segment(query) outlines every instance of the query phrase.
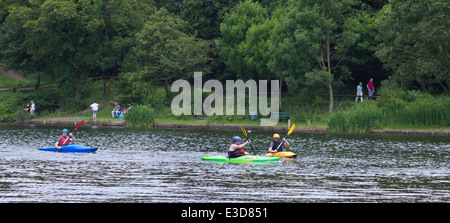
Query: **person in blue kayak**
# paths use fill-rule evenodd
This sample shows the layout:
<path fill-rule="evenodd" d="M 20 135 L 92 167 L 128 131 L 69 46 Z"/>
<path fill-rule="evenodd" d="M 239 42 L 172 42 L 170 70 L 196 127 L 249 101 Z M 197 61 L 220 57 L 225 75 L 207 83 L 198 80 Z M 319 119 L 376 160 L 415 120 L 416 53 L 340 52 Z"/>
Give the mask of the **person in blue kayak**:
<path fill-rule="evenodd" d="M 249 153 L 244 151 L 243 147 L 252 142 L 249 140 L 248 139 L 246 143 L 241 144 L 242 139 L 238 136 L 234 136 L 236 137 L 233 137 L 233 144 L 231 144 L 227 150 L 228 156 L 228 158 L 234 158 L 245 155 L 248 155 Z"/>
<path fill-rule="evenodd" d="M 283 150 L 282 147 L 285 146 L 290 146 L 289 142 L 284 138 L 280 142 L 280 135 L 278 134 L 274 134 L 273 137 L 273 141 L 270 145 L 268 152 L 273 153 L 279 152 Z"/>
<path fill-rule="evenodd" d="M 62 146 L 69 145 L 71 141 L 72 142 L 75 142 L 76 140 L 72 133 L 69 134 L 69 131 L 67 129 L 63 129 L 62 132 L 62 136 L 60 136 L 55 144 L 55 146 L 57 149 L 61 149 Z"/>

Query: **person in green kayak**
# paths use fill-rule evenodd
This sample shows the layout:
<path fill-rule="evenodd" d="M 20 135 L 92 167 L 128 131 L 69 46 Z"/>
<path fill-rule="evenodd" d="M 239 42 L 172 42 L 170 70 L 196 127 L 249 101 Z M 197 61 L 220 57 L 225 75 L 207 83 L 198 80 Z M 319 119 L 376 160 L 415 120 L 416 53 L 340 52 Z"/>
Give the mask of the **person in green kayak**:
<path fill-rule="evenodd" d="M 270 145 L 268 152 L 273 153 L 279 152 L 283 150 L 282 147 L 285 146 L 290 146 L 289 142 L 284 138 L 280 142 L 280 135 L 278 134 L 274 134 L 273 137 L 273 141 Z"/>
<path fill-rule="evenodd" d="M 249 140 L 246 142 L 242 144 L 241 143 L 242 139 L 238 136 L 234 136 L 236 137 L 233 137 L 233 144 L 231 144 L 227 150 L 228 156 L 228 158 L 234 158 L 245 155 L 248 155 L 249 153 L 244 151 L 243 148 L 246 145 L 252 142 Z"/>
<path fill-rule="evenodd" d="M 62 132 L 62 136 L 60 136 L 55 144 L 55 146 L 57 149 L 61 149 L 62 146 L 69 145 L 70 142 L 75 142 L 76 140 L 72 133 L 69 134 L 69 131 L 67 129 L 63 129 Z"/>

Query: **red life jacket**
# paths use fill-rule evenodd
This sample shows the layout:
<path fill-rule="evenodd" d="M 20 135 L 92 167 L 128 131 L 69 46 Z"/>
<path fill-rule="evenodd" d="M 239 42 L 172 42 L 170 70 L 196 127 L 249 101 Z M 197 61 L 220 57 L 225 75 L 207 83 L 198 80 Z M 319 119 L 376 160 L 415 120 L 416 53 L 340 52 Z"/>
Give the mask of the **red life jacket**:
<path fill-rule="evenodd" d="M 229 151 L 228 149 L 228 158 L 235 158 L 240 156 L 245 155 L 245 152 L 243 148 L 239 148 L 241 149 L 237 149 L 233 151 Z"/>
<path fill-rule="evenodd" d="M 58 143 L 58 146 L 62 146 L 69 145 L 70 141 L 69 137 L 67 135 L 67 141 L 65 137 L 64 139 L 64 136 L 60 136 L 60 137 L 62 141 Z"/>

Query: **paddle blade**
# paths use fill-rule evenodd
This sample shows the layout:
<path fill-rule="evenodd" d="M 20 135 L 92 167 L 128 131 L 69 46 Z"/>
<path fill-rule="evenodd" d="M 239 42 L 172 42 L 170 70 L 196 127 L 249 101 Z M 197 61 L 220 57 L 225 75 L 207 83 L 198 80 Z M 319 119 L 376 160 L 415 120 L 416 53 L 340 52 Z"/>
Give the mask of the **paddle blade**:
<path fill-rule="evenodd" d="M 293 132 L 295 128 L 295 124 L 293 124 L 293 125 L 288 132 L 288 136 L 289 135 Z"/>
<path fill-rule="evenodd" d="M 82 120 L 75 129 L 76 131 L 84 122 L 84 120 Z"/>
<path fill-rule="evenodd" d="M 242 131 L 245 136 L 246 137 L 247 137 L 247 133 L 245 129 L 242 127 L 240 127 Z"/>

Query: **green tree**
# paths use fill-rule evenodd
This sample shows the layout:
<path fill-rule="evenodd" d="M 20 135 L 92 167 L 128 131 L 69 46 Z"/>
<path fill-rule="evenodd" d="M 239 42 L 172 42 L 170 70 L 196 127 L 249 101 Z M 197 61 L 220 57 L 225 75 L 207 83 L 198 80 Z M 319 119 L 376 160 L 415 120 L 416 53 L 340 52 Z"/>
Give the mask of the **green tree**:
<path fill-rule="evenodd" d="M 179 16 L 186 22 L 183 31 L 189 35 L 195 35 L 199 38 L 213 42 L 221 36 L 220 29 L 220 25 L 223 21 L 225 14 L 229 12 L 240 0 L 184 0 L 179 5 L 180 9 Z M 227 75 L 232 72 L 229 71 L 225 65 L 225 59 L 219 56 L 218 48 L 212 45 L 211 59 L 209 65 L 211 69 L 211 73 L 205 75 L 206 78 L 224 80 L 228 79 Z"/>
<path fill-rule="evenodd" d="M 265 40 L 260 41 L 253 36 L 246 44 L 246 36 L 249 29 L 253 26 L 257 26 L 264 23 L 269 17 L 268 13 L 260 3 L 248 0 L 240 3 L 230 11 L 230 13 L 226 15 L 223 22 L 220 27 L 222 37 L 216 40 L 216 45 L 219 50 L 219 55 L 225 59 L 226 63 L 233 71 L 237 73 L 238 78 L 243 79 L 247 79 L 251 78 L 255 79 L 259 79 L 259 75 L 265 75 L 260 73 L 259 74 L 254 64 L 249 66 L 248 62 L 251 60 L 252 54 L 246 50 L 250 49 L 257 43 Z M 262 28 L 254 28 L 252 31 L 254 34 Z M 262 52 L 263 49 L 253 49 Z M 256 64 L 262 58 L 257 58 Z"/>
<path fill-rule="evenodd" d="M 229 11 L 239 0 L 183 0 L 182 7 L 180 13 L 182 19 L 188 23 L 184 29 L 188 34 L 192 34 L 197 33 L 198 37 L 207 40 L 212 40 L 218 38 L 220 35 L 220 25 L 224 19 L 225 13 Z"/>
<path fill-rule="evenodd" d="M 33 18 L 31 18 L 24 24 L 24 28 L 28 30 L 29 34 L 24 42 L 25 49 L 30 56 L 34 63 L 43 65 L 45 73 L 49 75 L 58 83 L 58 88 L 62 99 L 62 107 L 69 110 L 72 106 L 72 100 L 76 86 L 76 80 L 80 78 L 80 74 L 77 69 L 80 65 L 76 57 L 76 50 L 79 46 L 77 25 L 78 21 L 77 4 L 72 1 L 65 1 L 47 0 L 40 4 L 37 2 L 30 2 L 33 10 L 40 13 Z"/>
<path fill-rule="evenodd" d="M 273 56 L 272 63 L 272 72 L 276 73 L 287 83 L 288 89 L 294 92 L 298 92 L 307 90 L 311 90 L 310 86 L 316 86 L 321 85 L 327 88 L 330 96 L 329 101 L 329 113 L 333 112 L 333 84 L 345 78 L 349 77 L 350 73 L 346 67 L 341 64 L 350 45 L 354 43 L 358 37 L 356 33 L 350 30 L 345 29 L 344 24 L 354 2 L 353 1 L 305 0 L 293 0 L 288 2 L 285 12 L 278 20 L 278 24 L 276 24 L 271 37 L 271 51 Z"/>
<path fill-rule="evenodd" d="M 275 19 L 266 19 L 263 23 L 259 24 L 255 24 L 250 27 L 247 31 L 245 40 L 237 46 L 237 51 L 242 57 L 242 61 L 245 65 L 245 69 L 248 73 L 248 76 L 256 79 L 269 80 L 276 79 L 277 77 L 270 68 L 269 64 L 272 58 L 270 47 L 271 42 L 268 41 L 276 24 Z"/>
<path fill-rule="evenodd" d="M 134 44 L 135 38 L 135 34 L 142 29 L 143 25 L 148 18 L 150 14 L 156 10 L 155 4 L 153 0 L 83 0 L 79 0 L 78 4 L 80 8 L 79 14 L 82 15 L 80 19 L 83 30 L 79 35 L 84 35 L 83 40 L 86 47 L 82 47 L 79 52 L 82 56 L 80 58 L 93 76 L 103 75 L 112 76 L 117 75 L 122 62 L 125 55 Z"/>
<path fill-rule="evenodd" d="M 141 29 L 149 14 L 155 10 L 153 0 L 142 1 L 134 0 L 55 0 L 9 2 L 7 15 L 0 29 L 0 45 L 2 49 L 3 66 L 9 69 L 19 69 L 24 71 L 27 76 L 37 75 L 38 81 L 41 78 L 57 82 L 60 98 L 64 98 L 62 106 L 65 110 L 71 107 L 75 93 L 84 79 L 90 76 L 111 76 L 117 73 L 125 55 L 134 42 L 135 33 Z"/>
<path fill-rule="evenodd" d="M 6 11 L 4 21 L 0 26 L 0 58 L 2 58 L 2 66 L 6 69 L 21 70 L 27 78 L 36 78 L 36 89 L 38 89 L 40 84 L 41 75 L 46 69 L 45 65 L 43 61 L 34 60 L 28 50 L 25 44 L 27 40 L 31 37 L 32 31 L 24 26 L 29 22 L 29 21 L 36 18 L 36 15 L 40 13 L 39 5 L 28 4 L 27 1 L 4 1 L 2 7 Z M 44 79 L 52 79 L 43 74 Z"/>
<path fill-rule="evenodd" d="M 379 44 L 376 54 L 384 64 L 386 68 L 392 70 L 396 79 L 407 89 L 411 89 L 418 88 L 425 91 L 432 91 L 438 87 L 450 95 L 449 69 L 450 65 L 450 13 L 450 5 L 449 1 L 443 0 L 426 0 L 410 1 L 392 0 L 380 11 L 377 26 L 381 43 Z"/>
<path fill-rule="evenodd" d="M 154 13 L 146 23 L 141 31 L 136 34 L 136 38 L 137 44 L 127 56 L 125 66 L 120 76 L 132 85 L 132 94 L 137 95 L 137 98 L 146 98 L 153 90 L 154 86 L 164 85 L 166 88 L 167 93 L 171 83 L 177 79 L 188 79 L 193 76 L 194 71 L 201 71 L 208 73 L 207 63 L 210 59 L 209 57 L 210 49 L 209 42 L 195 37 L 194 35 L 189 35 L 183 32 L 184 21 L 170 14 L 163 8 Z"/>
<path fill-rule="evenodd" d="M 346 65 L 351 72 L 351 79 L 342 81 L 347 85 L 352 87 L 347 89 L 354 93 L 354 86 L 361 82 L 365 84 L 372 78 L 374 78 L 374 83 L 378 86 L 381 81 L 387 78 L 388 72 L 383 68 L 383 64 L 375 54 L 377 46 L 380 42 L 378 36 L 378 31 L 376 27 L 376 20 L 378 11 L 382 9 L 383 3 L 382 1 L 364 1 L 364 3 L 357 5 L 352 9 L 352 13 L 347 17 L 343 29 L 351 31 L 359 35 L 359 37 L 354 44 L 350 45 L 342 62 L 342 64 Z"/>

